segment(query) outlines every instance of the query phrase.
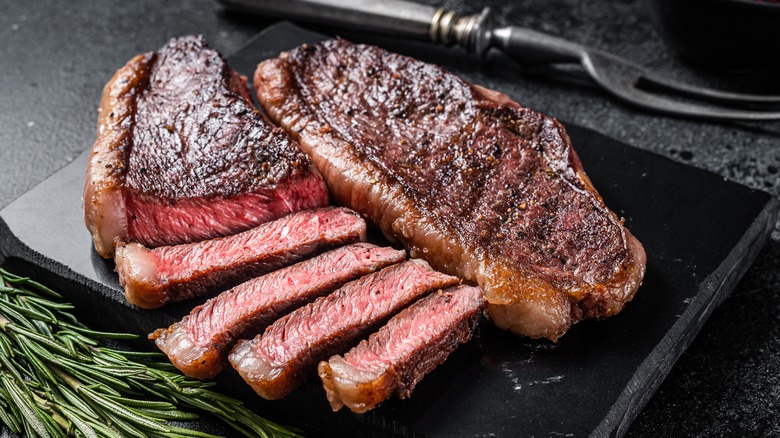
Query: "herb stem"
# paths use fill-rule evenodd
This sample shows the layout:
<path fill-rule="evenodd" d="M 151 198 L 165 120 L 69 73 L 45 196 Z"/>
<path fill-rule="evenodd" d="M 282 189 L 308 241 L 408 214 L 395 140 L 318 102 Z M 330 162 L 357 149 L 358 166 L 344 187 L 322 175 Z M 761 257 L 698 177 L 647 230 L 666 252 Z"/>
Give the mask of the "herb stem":
<path fill-rule="evenodd" d="M 70 304 L 59 302 L 60 294 L 33 280 L 12 274 L 0 267 L 0 420 L 12 433 L 44 438 L 73 436 L 88 437 L 190 437 L 213 438 L 209 434 L 172 424 L 168 421 L 185 422 L 199 417 L 193 410 L 212 414 L 241 434 L 250 437 L 299 437 L 298 432 L 264 419 L 243 406 L 241 402 L 211 390 L 212 384 L 185 377 L 164 361 L 162 354 L 119 350 L 104 346 L 99 339 L 126 339 L 138 337 L 130 334 L 101 332 L 89 329 L 70 312 L 74 307 Z"/>

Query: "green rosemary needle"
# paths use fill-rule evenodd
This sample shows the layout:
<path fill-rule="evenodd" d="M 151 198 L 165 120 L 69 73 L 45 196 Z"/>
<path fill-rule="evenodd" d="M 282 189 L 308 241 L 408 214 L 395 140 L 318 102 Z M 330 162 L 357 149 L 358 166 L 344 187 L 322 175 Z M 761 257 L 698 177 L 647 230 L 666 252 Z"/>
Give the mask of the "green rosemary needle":
<path fill-rule="evenodd" d="M 116 350 L 102 344 L 98 339 L 130 339 L 136 335 L 93 331 L 81 324 L 71 312 L 74 306 L 60 302 L 61 295 L 39 283 L 25 277 L 19 277 L 0 268 L 0 392 L 0 420 L 11 432 L 32 437 L 210 437 L 214 435 L 177 426 L 170 423 L 197 419 L 198 415 L 183 408 L 212 414 L 246 437 L 298 437 L 296 432 L 256 415 L 237 400 L 210 389 L 214 384 L 184 377 L 163 359 L 163 354 Z"/>

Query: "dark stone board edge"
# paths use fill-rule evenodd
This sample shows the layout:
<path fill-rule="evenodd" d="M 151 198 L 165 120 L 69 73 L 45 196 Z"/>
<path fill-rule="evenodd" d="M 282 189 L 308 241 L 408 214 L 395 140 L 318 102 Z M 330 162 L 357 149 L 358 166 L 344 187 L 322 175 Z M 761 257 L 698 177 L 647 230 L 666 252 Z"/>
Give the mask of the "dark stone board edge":
<path fill-rule="evenodd" d="M 704 279 L 695 298 L 664 338 L 640 366 L 601 424 L 591 433 L 591 437 L 623 437 L 633 421 L 655 393 L 678 359 L 691 344 L 713 311 L 727 298 L 755 260 L 775 226 L 780 210 L 780 201 L 771 196 L 762 210 L 743 235 L 735 248 L 713 273 Z M 647 375 L 645 389 L 640 381 L 642 375 Z"/>

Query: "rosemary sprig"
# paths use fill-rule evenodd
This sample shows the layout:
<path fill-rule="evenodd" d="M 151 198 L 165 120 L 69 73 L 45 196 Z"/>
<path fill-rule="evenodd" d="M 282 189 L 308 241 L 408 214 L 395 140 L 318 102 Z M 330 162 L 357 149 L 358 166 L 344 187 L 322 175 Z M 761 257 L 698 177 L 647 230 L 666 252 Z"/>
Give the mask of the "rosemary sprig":
<path fill-rule="evenodd" d="M 101 344 L 97 339 L 129 339 L 136 335 L 93 331 L 81 324 L 71 312 L 73 305 L 59 302 L 60 294 L 26 277 L 19 277 L 0 268 L 0 392 L 0 421 L 13 433 L 42 438 L 75 436 L 82 437 L 214 437 L 209 434 L 173 425 L 170 421 L 182 422 L 198 418 L 197 414 L 179 409 L 185 408 L 212 414 L 246 437 L 299 437 L 296 432 L 256 415 L 237 400 L 210 389 L 214 384 L 184 377 L 163 359 L 163 354 L 117 350 Z"/>

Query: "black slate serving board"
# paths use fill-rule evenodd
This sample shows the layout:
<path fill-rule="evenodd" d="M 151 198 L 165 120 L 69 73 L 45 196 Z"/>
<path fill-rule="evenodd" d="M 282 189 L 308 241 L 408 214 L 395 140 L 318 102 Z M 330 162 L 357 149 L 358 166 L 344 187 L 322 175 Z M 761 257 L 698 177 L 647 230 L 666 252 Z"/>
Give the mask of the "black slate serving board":
<path fill-rule="evenodd" d="M 644 245 L 648 255 L 647 276 L 636 297 L 622 313 L 605 321 L 580 323 L 556 344 L 513 337 L 484 322 L 476 338 L 461 348 L 418 386 L 410 400 L 392 400 L 368 414 L 331 413 L 317 381 L 305 385 L 283 401 L 264 403 L 231 374 L 219 378 L 227 389 L 267 414 L 304 428 L 308 434 L 327 436 L 597 436 L 622 435 L 715 308 L 728 295 L 756 255 L 775 222 L 780 204 L 768 194 L 726 181 L 720 177 L 629 146 L 574 124 L 566 124 L 586 170 L 608 205 L 626 220 L 626 224 Z M 143 311 L 126 305 L 111 264 L 95 254 L 82 220 L 81 197 L 87 151 L 76 160 L 0 211 L 0 240 L 5 266 L 40 277 L 63 291 L 84 319 L 99 328 L 144 333 L 166 326 L 190 310 L 192 303 L 168 307 L 160 311 Z M 250 77 L 257 62 L 302 43 L 312 43 L 324 37 L 282 23 L 266 30 L 229 58 L 233 68 Z M 373 43 L 444 66 L 467 77 L 474 62 L 458 52 L 417 44 L 373 39 Z"/>

